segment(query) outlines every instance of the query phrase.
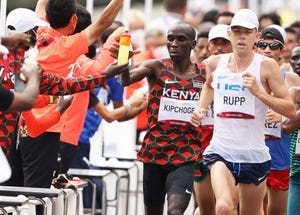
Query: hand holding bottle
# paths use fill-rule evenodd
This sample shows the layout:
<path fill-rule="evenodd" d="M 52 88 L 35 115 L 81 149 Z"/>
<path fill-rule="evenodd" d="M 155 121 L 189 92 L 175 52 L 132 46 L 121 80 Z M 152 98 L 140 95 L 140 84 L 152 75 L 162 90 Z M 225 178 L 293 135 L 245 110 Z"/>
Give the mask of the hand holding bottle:
<path fill-rule="evenodd" d="M 129 54 L 130 45 L 131 39 L 131 35 L 127 32 L 129 31 L 126 31 L 121 35 L 119 43 L 118 60 L 117 58 L 118 65 L 124 64 L 128 62 Z"/>

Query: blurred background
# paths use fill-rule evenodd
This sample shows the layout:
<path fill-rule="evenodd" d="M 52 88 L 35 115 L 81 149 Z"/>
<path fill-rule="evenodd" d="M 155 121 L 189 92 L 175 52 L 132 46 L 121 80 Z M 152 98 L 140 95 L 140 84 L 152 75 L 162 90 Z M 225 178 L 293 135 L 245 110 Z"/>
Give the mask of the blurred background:
<path fill-rule="evenodd" d="M 300 1 L 290 0 L 191 0 L 193 3 L 193 10 L 202 10 L 206 12 L 211 9 L 215 8 L 219 10 L 229 10 L 233 12 L 237 11 L 240 8 L 246 7 L 251 9 L 259 15 L 264 13 L 275 12 L 282 16 L 283 24 L 287 23 L 286 26 L 296 20 L 300 20 Z M 19 7 L 24 7 L 34 9 L 37 0 L 8 0 L 7 3 L 7 13 L 13 9 Z M 102 7 L 106 5 L 111 0 L 94 0 L 94 7 Z M 146 0 L 131 0 L 131 7 L 142 7 Z M 162 0 L 153 0 L 153 7 L 156 8 L 162 7 Z M 80 4 L 86 5 L 87 0 L 77 0 Z M 2 0 L 0 1 L 6 1 Z"/>
<path fill-rule="evenodd" d="M 35 5 L 37 1 L 38 0 L 8 0 L 7 3 L 7 7 L 8 11 L 9 11 L 15 8 L 20 7 L 24 7 L 32 9 L 34 9 Z M 107 4 L 111 0 L 94 0 L 94 6 L 103 6 Z M 143 0 L 133 0 L 130 2 L 135 3 L 142 3 L 145 1 Z M 82 4 L 85 5 L 86 1 L 87 0 L 78 0 L 76 1 Z M 161 0 L 153 0 L 153 2 L 157 3 L 161 3 L 163 1 Z"/>

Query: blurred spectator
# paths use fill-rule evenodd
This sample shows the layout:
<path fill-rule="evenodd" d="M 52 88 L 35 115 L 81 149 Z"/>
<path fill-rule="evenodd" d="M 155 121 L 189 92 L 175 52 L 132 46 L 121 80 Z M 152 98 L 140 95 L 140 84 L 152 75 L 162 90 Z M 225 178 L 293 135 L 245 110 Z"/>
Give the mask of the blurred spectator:
<path fill-rule="evenodd" d="M 300 20 L 298 20 L 294 22 L 289 26 L 292 28 L 296 31 L 297 31 L 298 35 L 300 32 Z"/>
<path fill-rule="evenodd" d="M 160 28 L 159 29 L 164 32 L 164 38 L 167 38 L 167 31 L 171 25 L 177 22 L 185 20 L 184 19 L 187 8 L 187 0 L 164 0 L 163 3 L 164 8 L 165 12 L 162 15 L 162 16 L 152 21 L 146 26 L 147 30 L 156 29 Z M 165 40 L 165 44 L 156 48 L 155 53 L 156 51 L 155 57 L 158 58 L 167 58 L 169 57 L 166 45 L 167 44 L 167 40 Z"/>
<path fill-rule="evenodd" d="M 286 34 L 286 39 L 284 45 L 284 50 L 285 50 L 282 55 L 280 62 L 280 66 L 281 65 L 283 66 L 281 68 L 287 71 L 290 71 L 291 69 L 291 67 L 289 63 L 291 56 L 291 52 L 293 48 L 297 45 L 298 38 L 298 34 L 297 33 L 293 28 L 289 27 L 287 28 L 285 28 Z"/>
<path fill-rule="evenodd" d="M 219 13 L 217 9 L 212 9 L 214 10 L 211 10 L 205 13 L 201 21 L 202 22 L 211 22 L 215 24 L 216 24 L 216 18 L 218 14 Z"/>
<path fill-rule="evenodd" d="M 217 24 L 223 24 L 230 25 L 232 19 L 234 15 L 234 13 L 229 11 L 225 11 L 223 12 L 219 12 L 221 13 L 217 14 L 215 22 Z"/>
<path fill-rule="evenodd" d="M 164 36 L 166 39 L 167 35 L 167 31 L 171 25 L 179 21 L 183 21 L 184 19 L 187 8 L 187 0 L 163 0 L 164 12 L 160 18 L 155 19 L 149 23 L 146 27 L 147 29 L 151 29 L 155 28 L 155 29 L 159 28 L 164 32 Z M 167 52 L 166 50 L 166 55 L 163 57 L 169 57 Z"/>
<path fill-rule="evenodd" d="M 209 32 L 212 27 L 215 26 L 215 23 L 211 22 L 203 22 L 201 23 L 197 26 L 198 33 L 199 32 L 205 32 L 205 31 Z"/>
<path fill-rule="evenodd" d="M 146 29 L 145 34 L 144 40 L 145 46 L 144 50 L 140 51 L 142 52 L 138 54 L 133 56 L 134 58 L 134 66 L 137 67 L 141 64 L 144 60 L 151 59 L 159 58 L 160 55 L 164 55 L 166 53 L 160 53 L 162 45 L 163 46 L 165 46 L 166 40 L 164 33 L 164 31 L 163 31 L 158 27 L 159 28 Z"/>
<path fill-rule="evenodd" d="M 145 18 L 143 12 L 140 11 L 135 9 L 131 9 L 129 12 L 129 31 L 131 31 L 131 32 L 138 29 L 144 29 L 145 27 Z"/>
<path fill-rule="evenodd" d="M 145 35 L 144 31 L 145 25 L 145 18 L 143 12 L 140 11 L 135 9 L 131 9 L 128 16 L 129 18 L 129 31 L 131 35 L 131 44 L 133 49 L 138 49 L 143 50 L 144 48 L 144 39 Z"/>
<path fill-rule="evenodd" d="M 114 20 L 112 24 L 104 31 L 100 38 L 100 46 L 102 46 L 107 40 L 110 35 L 119 27 L 124 27 L 124 24 L 120 21 Z"/>
<path fill-rule="evenodd" d="M 280 16 L 276 13 L 265 13 L 267 14 L 262 14 L 259 18 L 259 31 L 261 31 L 266 28 L 266 27 L 270 25 L 275 24 L 280 26 L 281 24 L 280 20 Z"/>
<path fill-rule="evenodd" d="M 201 0 L 188 0 L 187 3 L 187 10 L 185 20 L 189 23 L 195 27 L 197 27 L 202 20 L 205 13 L 216 8 L 216 6 L 213 0 L 199 1 Z"/>
<path fill-rule="evenodd" d="M 296 21 L 294 22 L 289 26 L 292 28 L 297 32 L 298 36 L 297 44 L 300 44 L 300 21 Z"/>

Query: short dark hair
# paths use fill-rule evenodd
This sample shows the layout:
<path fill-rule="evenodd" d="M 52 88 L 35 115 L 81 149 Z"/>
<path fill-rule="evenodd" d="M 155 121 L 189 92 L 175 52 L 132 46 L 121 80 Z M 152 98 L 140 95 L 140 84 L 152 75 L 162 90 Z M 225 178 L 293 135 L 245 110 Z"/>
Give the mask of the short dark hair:
<path fill-rule="evenodd" d="M 85 29 L 87 27 L 92 23 L 92 19 L 90 14 L 87 9 L 83 6 L 79 4 L 76 4 L 76 8 L 77 10 L 76 14 L 78 19 L 77 18 L 77 23 L 75 28 L 74 33 L 78 33 Z"/>
<path fill-rule="evenodd" d="M 217 9 L 213 9 L 209 11 L 204 14 L 202 20 L 201 19 L 202 24 L 204 22 L 211 22 L 215 24 L 216 24 L 216 20 L 215 18 L 218 14 L 219 13 Z"/>
<path fill-rule="evenodd" d="M 102 33 L 101 38 L 101 42 L 104 44 L 110 35 L 119 27 L 123 27 L 125 25 L 120 21 L 115 20 L 111 26 L 109 27 Z"/>
<path fill-rule="evenodd" d="M 276 13 L 272 12 L 272 13 L 263 14 L 259 17 L 259 21 L 260 23 L 262 19 L 268 19 L 272 20 L 273 24 L 279 25 L 281 26 L 280 16 Z"/>
<path fill-rule="evenodd" d="M 203 31 L 199 33 L 198 32 L 197 39 L 198 40 L 200 38 L 208 38 L 208 36 L 209 32 L 207 31 Z"/>
<path fill-rule="evenodd" d="M 83 30 L 91 24 L 92 22 L 91 16 L 88 10 L 83 6 L 79 4 L 76 4 L 76 10 L 77 8 L 76 14 L 78 19 L 77 20 L 76 26 L 74 31 L 73 34 L 81 32 Z M 92 59 L 93 58 L 96 56 L 97 43 L 96 42 L 94 43 L 88 47 L 89 51 L 85 54 L 86 56 Z"/>
<path fill-rule="evenodd" d="M 297 32 L 294 28 L 290 27 L 286 27 L 285 29 L 286 33 L 291 33 L 297 35 Z"/>
<path fill-rule="evenodd" d="M 65 27 L 68 25 L 72 15 L 76 13 L 76 5 L 75 0 L 50 0 L 47 2 L 46 9 L 46 16 L 49 22 L 51 27 L 55 29 Z"/>
<path fill-rule="evenodd" d="M 164 9 L 165 7 L 166 11 L 170 11 L 171 12 L 180 10 L 186 7 L 187 5 L 187 0 L 164 0 Z"/>
<path fill-rule="evenodd" d="M 300 28 L 300 20 L 296 20 L 298 21 L 294 21 L 289 27 L 295 28 L 293 27 Z"/>
<path fill-rule="evenodd" d="M 180 22 L 176 22 L 171 25 L 168 30 L 168 35 L 169 33 L 169 32 L 173 30 L 174 28 L 176 29 L 181 28 L 179 29 L 183 31 L 181 32 L 183 32 L 187 35 L 189 40 L 195 40 L 196 38 L 196 30 L 192 25 L 188 23 L 183 21 L 178 21 Z"/>
<path fill-rule="evenodd" d="M 234 13 L 229 11 L 225 11 L 218 13 L 215 18 L 215 22 L 216 24 L 220 16 L 221 17 L 223 16 L 228 17 L 233 17 L 234 15 Z"/>

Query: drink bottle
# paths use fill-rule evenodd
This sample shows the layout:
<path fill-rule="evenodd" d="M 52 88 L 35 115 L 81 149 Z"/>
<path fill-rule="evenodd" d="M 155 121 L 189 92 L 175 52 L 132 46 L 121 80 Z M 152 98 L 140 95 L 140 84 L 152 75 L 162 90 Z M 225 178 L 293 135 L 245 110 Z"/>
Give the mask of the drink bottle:
<path fill-rule="evenodd" d="M 131 39 L 131 35 L 127 32 L 129 31 L 126 31 L 121 35 L 119 44 L 118 61 L 118 65 L 123 64 L 128 62 L 129 52 Z"/>

